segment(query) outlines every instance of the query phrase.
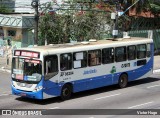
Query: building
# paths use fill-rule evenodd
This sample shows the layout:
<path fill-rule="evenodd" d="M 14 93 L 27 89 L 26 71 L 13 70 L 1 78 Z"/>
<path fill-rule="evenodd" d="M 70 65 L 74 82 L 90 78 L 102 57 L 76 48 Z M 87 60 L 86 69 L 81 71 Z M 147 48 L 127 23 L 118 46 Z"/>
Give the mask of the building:
<path fill-rule="evenodd" d="M 25 47 L 30 45 L 34 45 L 34 34 L 32 31 L 32 29 L 34 29 L 35 20 L 34 17 L 34 10 L 31 5 L 32 0 L 25 0 L 27 1 L 19 0 L 0 0 L 0 5 L 1 7 L 5 6 L 7 8 L 11 10 L 11 12 L 9 13 L 0 13 L 0 35 L 1 41 L 4 40 L 10 40 L 12 44 L 12 46 L 16 45 L 19 47 Z M 40 3 L 38 4 L 42 4 L 47 2 L 51 2 L 51 0 L 39 0 Z"/>
<path fill-rule="evenodd" d="M 31 31 L 34 27 L 34 14 L 0 14 L 0 20 L 1 38 L 3 35 L 3 39 L 6 40 L 10 40 L 12 41 L 12 45 L 14 45 L 14 42 L 17 42 L 19 46 L 17 47 L 19 47 L 23 46 L 21 47 L 27 46 L 33 44 L 33 33 L 31 33 Z M 21 44 L 18 43 L 22 42 L 21 43 Z M 2 31 L 3 29 L 3 33 Z"/>
<path fill-rule="evenodd" d="M 34 10 L 31 6 L 31 4 L 32 0 L 24 0 L 26 1 L 20 0 L 15 0 L 15 12 L 18 13 L 34 13 Z M 41 4 L 49 2 L 52 2 L 52 0 L 39 0 L 40 5 Z"/>

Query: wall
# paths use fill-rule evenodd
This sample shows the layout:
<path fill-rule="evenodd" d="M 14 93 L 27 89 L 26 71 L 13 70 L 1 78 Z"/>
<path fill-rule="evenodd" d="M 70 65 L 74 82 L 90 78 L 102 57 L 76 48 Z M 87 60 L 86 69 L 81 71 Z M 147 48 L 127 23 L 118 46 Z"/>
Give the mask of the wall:
<path fill-rule="evenodd" d="M 12 30 L 16 31 L 16 35 L 15 36 L 11 36 L 12 40 L 19 41 L 21 41 L 22 37 L 22 30 L 23 29 L 19 28 L 5 27 L 3 27 L 4 35 L 5 38 L 10 37 L 8 34 L 8 30 Z"/>

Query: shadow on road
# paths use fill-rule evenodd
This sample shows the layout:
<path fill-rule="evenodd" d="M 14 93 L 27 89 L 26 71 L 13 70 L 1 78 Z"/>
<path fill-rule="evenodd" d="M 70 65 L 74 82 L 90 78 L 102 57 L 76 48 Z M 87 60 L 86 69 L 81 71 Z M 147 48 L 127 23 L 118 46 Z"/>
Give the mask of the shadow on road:
<path fill-rule="evenodd" d="M 118 90 L 119 89 L 118 85 L 110 85 L 112 86 L 103 87 L 95 89 L 85 91 L 76 93 L 73 94 L 71 99 L 70 100 L 79 98 L 87 96 L 94 95 L 106 92 Z M 38 100 L 26 98 L 20 97 L 18 98 L 16 98 L 16 100 L 30 103 L 43 105 L 55 103 L 59 103 L 64 102 L 59 98 L 61 97 L 56 97 L 43 100 Z M 143 85 L 144 84 L 153 82 L 158 81 L 160 81 L 160 78 L 150 78 L 152 77 L 144 79 L 143 79 L 130 82 L 128 84 L 127 88 L 135 86 L 135 87 L 139 85 Z"/>

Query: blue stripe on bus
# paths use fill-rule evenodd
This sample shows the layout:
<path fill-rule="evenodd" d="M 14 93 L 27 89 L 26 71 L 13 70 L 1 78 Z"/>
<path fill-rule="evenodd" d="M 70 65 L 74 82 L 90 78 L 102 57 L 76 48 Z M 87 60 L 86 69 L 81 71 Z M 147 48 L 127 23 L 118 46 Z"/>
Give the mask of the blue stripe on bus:
<path fill-rule="evenodd" d="M 73 83 L 73 92 L 77 92 L 87 90 L 96 88 L 105 86 L 110 85 L 116 84 L 118 83 L 119 77 L 122 74 L 120 73 L 115 73 L 113 76 L 112 74 L 100 76 L 91 78 L 83 79 L 70 82 L 71 83 Z M 129 80 L 127 81 L 132 81 L 137 79 L 141 77 L 145 74 L 149 72 L 149 70 L 150 72 L 153 65 L 153 58 L 151 58 L 147 64 L 137 69 L 129 71 L 126 71 L 127 75 L 128 73 L 128 78 Z M 44 92 L 49 95 L 58 96 L 60 95 L 62 86 L 64 86 L 62 85 L 66 83 L 61 83 L 57 84 L 49 80 L 50 81 L 45 81 L 44 84 L 45 82 L 44 86 L 46 86 L 51 89 L 46 89 Z"/>
<path fill-rule="evenodd" d="M 74 81 L 73 88 L 74 88 L 74 92 L 78 92 L 80 91 L 92 89 L 105 86 L 110 85 L 117 84 L 119 79 L 119 77 L 123 72 L 121 73 L 115 73 L 114 75 L 111 74 L 109 75 L 96 77 L 82 80 Z M 139 68 L 134 70 L 134 73 L 133 70 L 129 71 L 126 71 L 126 73 L 128 74 L 128 78 L 129 80 L 127 81 L 132 81 L 137 79 L 141 77 L 145 74 L 149 72 L 149 70 L 150 72 L 153 64 L 153 57 L 147 64 Z M 113 81 L 111 80 L 113 79 Z M 113 78 L 112 77 L 113 75 Z"/>

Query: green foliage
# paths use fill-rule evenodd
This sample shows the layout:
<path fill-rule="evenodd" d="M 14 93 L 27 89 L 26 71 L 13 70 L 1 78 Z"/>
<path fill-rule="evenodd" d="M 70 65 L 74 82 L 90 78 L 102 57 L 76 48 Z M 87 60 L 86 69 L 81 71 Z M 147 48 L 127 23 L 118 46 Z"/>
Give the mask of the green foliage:
<path fill-rule="evenodd" d="M 156 2 L 150 2 L 150 9 L 154 15 L 159 16 L 160 12 L 160 3 L 157 1 L 158 2 L 154 1 Z"/>
<path fill-rule="evenodd" d="M 12 11 L 5 6 L 6 5 L 0 4 L 0 5 L 0 13 L 10 13 Z"/>
<path fill-rule="evenodd" d="M 131 8 L 135 8 L 137 13 L 139 13 L 143 11 L 151 11 L 156 17 L 160 12 L 160 5 L 159 0 L 140 0 L 136 3 L 138 4 L 136 4 Z M 127 0 L 128 5 L 130 5 L 134 4 L 137 0 Z"/>
<path fill-rule="evenodd" d="M 109 26 L 106 26 L 106 24 L 111 24 L 113 23 L 111 19 L 110 18 L 110 13 L 108 12 L 103 11 L 99 12 L 100 11 L 96 10 L 93 4 L 86 4 L 84 8 L 84 5 L 82 8 L 81 4 L 76 3 L 74 0 L 72 1 L 68 1 L 67 6 L 61 6 L 57 13 L 51 14 L 47 13 L 47 9 L 44 10 L 44 16 L 43 14 L 40 18 L 40 23 L 39 27 L 40 37 L 43 45 L 46 38 L 48 44 L 53 43 L 66 43 L 71 41 L 69 40 L 81 41 L 88 40 L 93 38 L 97 39 L 101 39 L 102 35 L 107 33 L 111 30 Z M 77 7 L 78 5 L 78 9 Z"/>

